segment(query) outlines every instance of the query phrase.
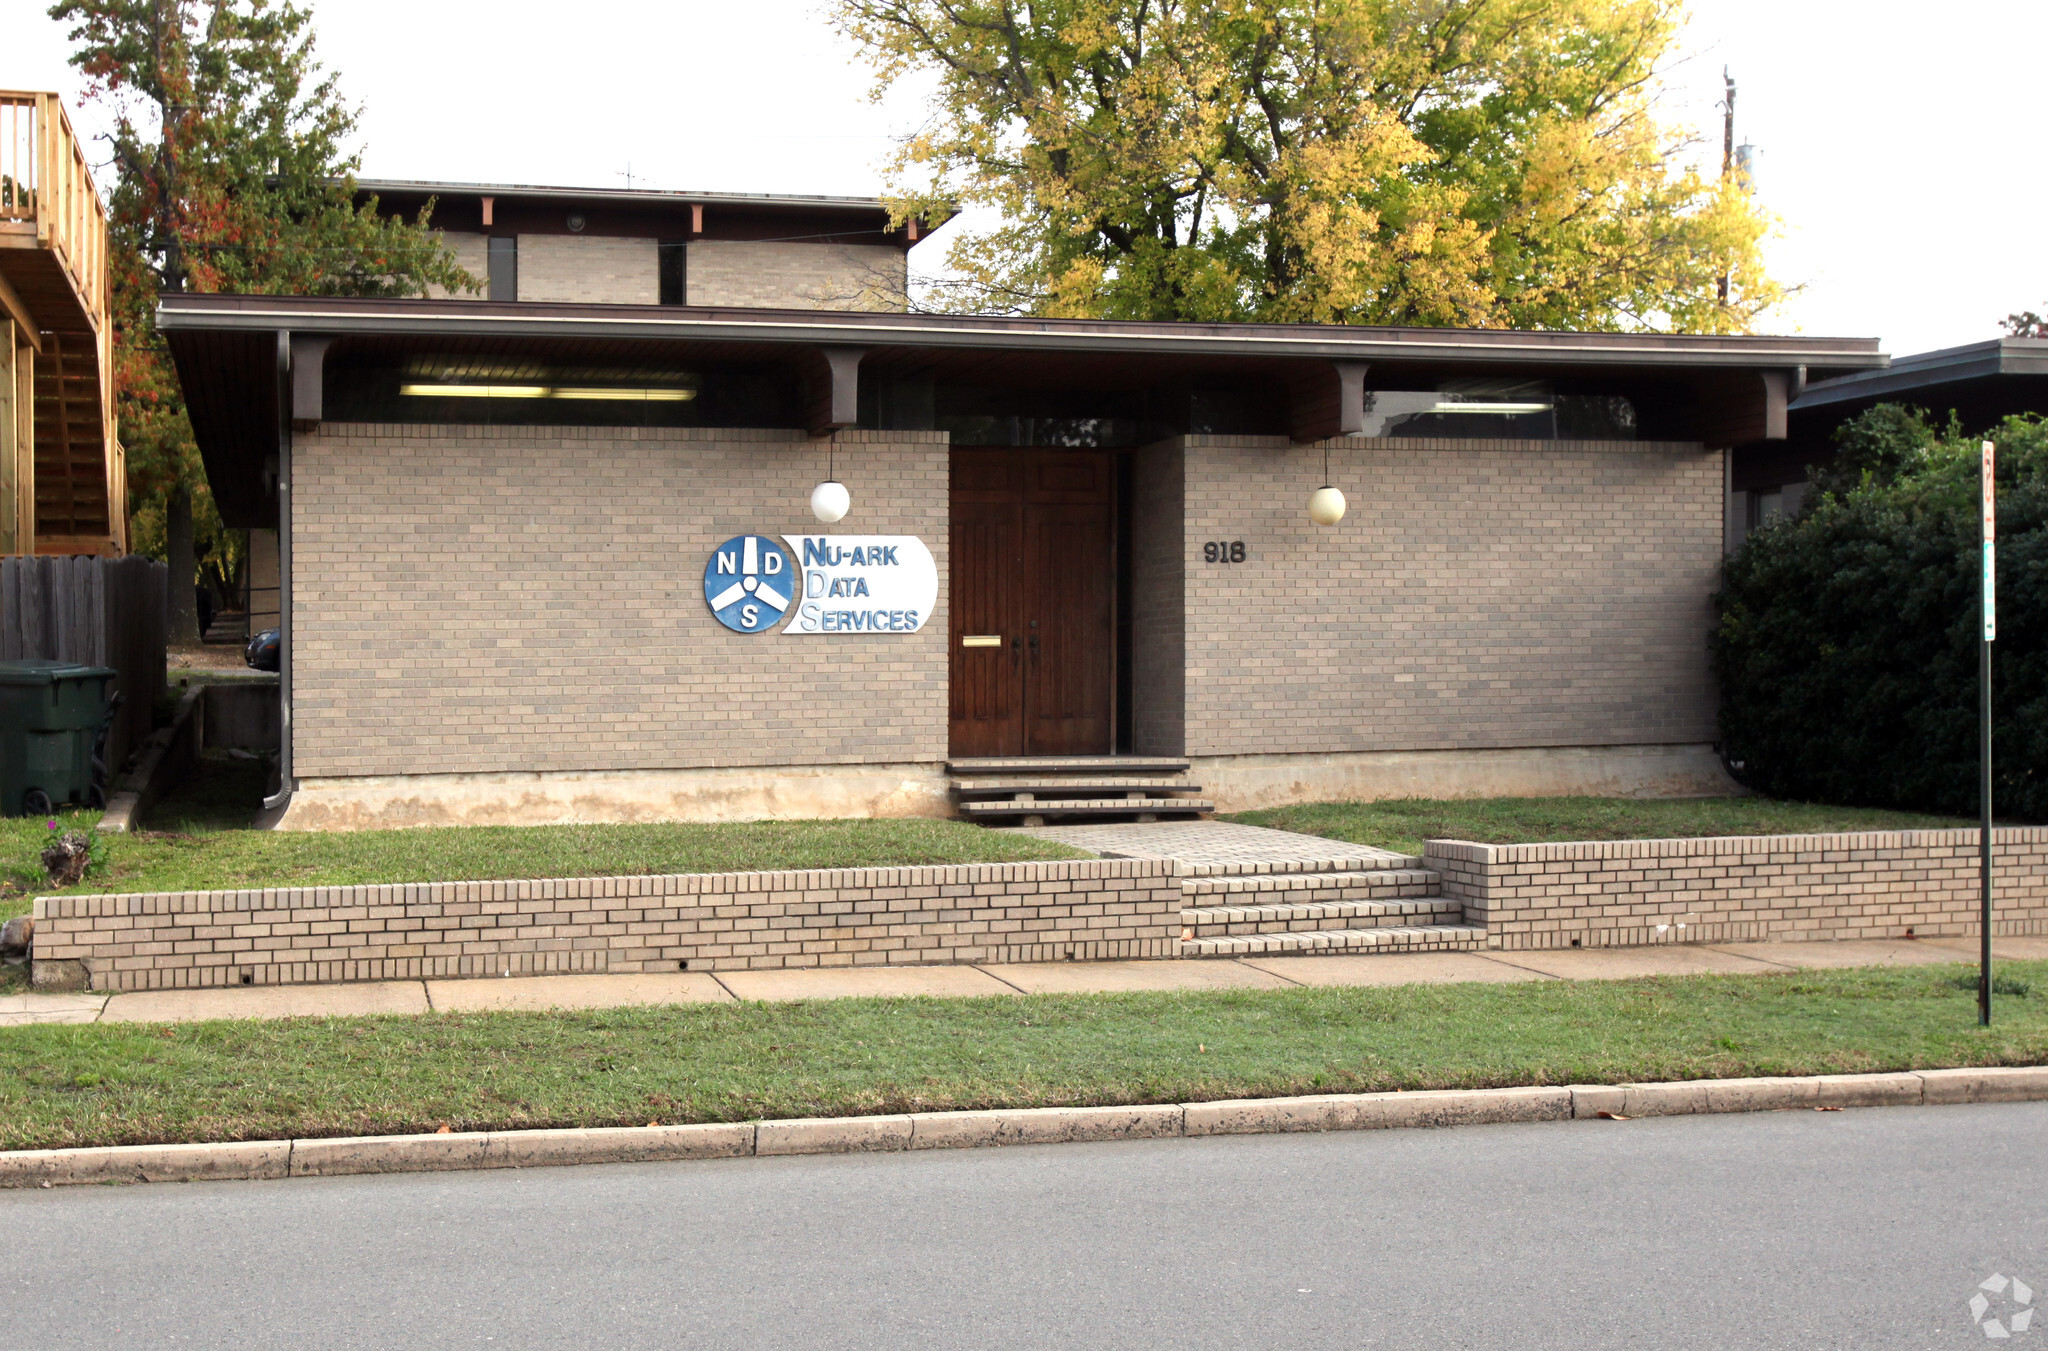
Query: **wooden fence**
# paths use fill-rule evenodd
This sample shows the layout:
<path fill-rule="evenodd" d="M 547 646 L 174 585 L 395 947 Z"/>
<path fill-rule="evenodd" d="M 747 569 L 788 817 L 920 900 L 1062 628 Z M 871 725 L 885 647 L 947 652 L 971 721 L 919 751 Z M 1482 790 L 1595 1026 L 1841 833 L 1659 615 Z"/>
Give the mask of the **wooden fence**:
<path fill-rule="evenodd" d="M 111 779 L 151 731 L 154 705 L 166 684 L 167 565 L 138 555 L 112 560 L 87 557 L 0 557 L 0 661 L 51 660 L 114 668 L 123 703 L 107 739 L 106 758 Z"/>

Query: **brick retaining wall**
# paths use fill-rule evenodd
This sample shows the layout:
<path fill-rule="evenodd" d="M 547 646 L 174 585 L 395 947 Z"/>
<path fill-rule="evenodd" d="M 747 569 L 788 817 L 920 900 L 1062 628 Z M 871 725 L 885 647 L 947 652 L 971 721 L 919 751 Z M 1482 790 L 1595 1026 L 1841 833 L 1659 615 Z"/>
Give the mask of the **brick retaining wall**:
<path fill-rule="evenodd" d="M 1463 900 L 1468 923 L 1487 925 L 1491 949 L 1520 949 L 1646 945 L 1662 943 L 1893 938 L 1905 935 L 1956 936 L 1977 933 L 1978 839 L 1975 829 L 1509 845 L 1432 841 L 1426 845 L 1427 865 L 1441 873 L 1443 894 Z M 1994 829 L 1995 934 L 2048 934 L 2048 827 Z"/>
<path fill-rule="evenodd" d="M 40 986 L 115 990 L 580 972 L 629 972 L 1177 957 L 1183 894 L 1175 861 L 1106 859 L 1032 863 L 38 898 L 34 980 Z M 1520 845 L 1429 841 L 1425 861 L 1496 950 L 1671 943 L 1959 936 L 1976 933 L 1976 831 L 1950 830 Z M 2048 934 L 2048 827 L 1996 830 L 1997 934 Z"/>
<path fill-rule="evenodd" d="M 307 888 L 281 890 L 47 897 L 36 900 L 35 983 L 115 990 L 578 972 L 632 972 L 1166 957 L 1177 953 L 1182 895 L 1170 860 L 1090 860 L 1040 863 Z"/>

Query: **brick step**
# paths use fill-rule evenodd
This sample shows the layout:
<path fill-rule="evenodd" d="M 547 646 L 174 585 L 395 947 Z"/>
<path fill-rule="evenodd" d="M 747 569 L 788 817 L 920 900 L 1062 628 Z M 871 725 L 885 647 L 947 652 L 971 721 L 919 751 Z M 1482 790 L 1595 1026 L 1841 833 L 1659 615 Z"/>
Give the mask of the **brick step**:
<path fill-rule="evenodd" d="M 1165 798 L 1118 799 L 1057 799 L 1020 802 L 1007 800 L 962 802 L 957 804 L 960 811 L 970 818 L 1009 816 L 1166 814 L 1190 814 L 1212 812 L 1215 804 L 1199 799 Z"/>
<path fill-rule="evenodd" d="M 1419 868 L 1388 868 L 1371 870 L 1192 877 L 1182 879 L 1182 892 L 1190 905 L 1250 905 L 1362 901 L 1435 896 L 1442 880 L 1434 870 Z"/>
<path fill-rule="evenodd" d="M 1136 756 L 1076 756 L 1056 757 L 1008 756 L 1004 757 L 968 757 L 948 760 L 948 772 L 953 775 L 1012 774 L 1035 776 L 1129 774 L 1159 775 L 1184 773 L 1191 767 L 1186 759 Z"/>
<path fill-rule="evenodd" d="M 1465 916 L 1462 902 L 1437 896 L 1408 899 L 1260 905 L 1208 906 L 1182 909 L 1183 941 L 1206 938 L 1268 935 L 1363 928 L 1462 925 Z"/>
<path fill-rule="evenodd" d="M 1482 925 L 1434 924 L 1202 938 L 1181 941 L 1180 952 L 1183 957 L 1229 957 L 1267 955 L 1304 955 L 1338 953 L 1389 953 L 1483 949 L 1487 930 Z"/>
<path fill-rule="evenodd" d="M 1351 847 L 1332 841 L 1332 857 L 1324 859 L 1271 861 L 1190 863 L 1183 865 L 1182 877 L 1189 879 L 1210 878 L 1246 878 L 1267 876 L 1331 874 L 1391 870 L 1423 869 L 1424 857 L 1362 850 L 1356 853 L 1333 852 Z"/>
<path fill-rule="evenodd" d="M 1201 785 L 1174 778 L 1104 777 L 1033 778 L 965 778 L 953 780 L 952 787 L 958 794 L 966 795 L 1028 793 L 1061 796 L 1102 793 L 1107 794 L 1201 792 Z"/>

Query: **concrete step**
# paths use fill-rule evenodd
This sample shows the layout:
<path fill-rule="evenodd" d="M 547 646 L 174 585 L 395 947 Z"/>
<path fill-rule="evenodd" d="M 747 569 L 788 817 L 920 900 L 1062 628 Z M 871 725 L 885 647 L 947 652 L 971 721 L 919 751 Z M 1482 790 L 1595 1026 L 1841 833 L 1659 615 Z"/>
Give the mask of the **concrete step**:
<path fill-rule="evenodd" d="M 1436 895 L 1417 898 L 1306 903 L 1242 905 L 1209 905 L 1182 909 L 1183 940 L 1387 927 L 1405 927 L 1464 924 L 1463 902 Z"/>
<path fill-rule="evenodd" d="M 1188 876 L 1181 881 L 1184 896 L 1190 905 L 1253 905 L 1295 903 L 1327 903 L 1435 896 L 1442 880 L 1434 870 L 1423 868 L 1383 868 L 1336 871 Z"/>
<path fill-rule="evenodd" d="M 971 757 L 948 760 L 948 773 L 954 775 L 1006 774 L 1029 775 L 1036 777 L 1075 775 L 1160 775 L 1185 773 L 1190 768 L 1188 760 L 1176 758 L 1135 756 L 1077 756 L 1057 757 L 1012 756 L 1008 757 Z"/>
<path fill-rule="evenodd" d="M 1483 949 L 1487 930 L 1482 925 L 1434 924 L 1217 937 L 1181 941 L 1179 952 L 1182 957 L 1228 957 L 1270 955 L 1304 955 L 1345 953 L 1392 953 Z"/>
<path fill-rule="evenodd" d="M 1030 793 L 1040 796 L 1072 796 L 1098 793 L 1124 795 L 1135 793 L 1142 795 L 1201 791 L 1201 785 L 1174 778 L 1112 777 L 1042 778 L 1038 777 L 1003 777 L 999 778 L 956 778 L 950 786 L 961 795 Z"/>
<path fill-rule="evenodd" d="M 1097 798 L 1093 799 L 1050 799 L 1021 802 L 1007 800 L 962 802 L 957 804 L 960 811 L 970 818 L 1006 816 L 1177 814 L 1204 813 L 1214 811 L 1214 803 L 1198 799 L 1168 798 Z"/>

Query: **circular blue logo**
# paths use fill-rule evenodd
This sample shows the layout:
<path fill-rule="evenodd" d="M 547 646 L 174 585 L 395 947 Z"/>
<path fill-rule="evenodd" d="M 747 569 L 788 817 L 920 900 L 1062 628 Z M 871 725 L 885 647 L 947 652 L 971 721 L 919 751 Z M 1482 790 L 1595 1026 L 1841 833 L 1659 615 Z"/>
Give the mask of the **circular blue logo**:
<path fill-rule="evenodd" d="M 769 630 L 786 615 L 794 599 L 797 575 L 791 555 L 771 537 L 745 534 L 718 546 L 707 561 L 704 574 L 704 591 L 707 604 L 720 623 L 736 632 L 753 633 Z"/>

